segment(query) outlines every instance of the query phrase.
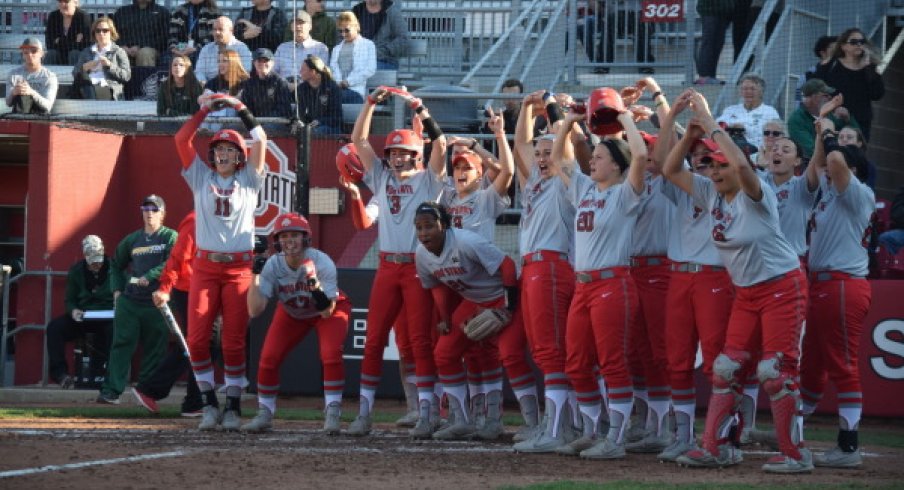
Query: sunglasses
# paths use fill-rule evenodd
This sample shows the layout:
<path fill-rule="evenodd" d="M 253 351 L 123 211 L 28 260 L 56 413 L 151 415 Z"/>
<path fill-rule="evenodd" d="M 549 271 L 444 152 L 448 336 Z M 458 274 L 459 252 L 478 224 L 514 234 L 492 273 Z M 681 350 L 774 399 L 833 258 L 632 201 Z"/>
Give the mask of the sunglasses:
<path fill-rule="evenodd" d="M 98 28 L 94 30 L 94 33 L 110 33 L 111 30 L 108 28 Z"/>
<path fill-rule="evenodd" d="M 157 206 L 149 205 L 143 205 L 140 207 L 141 211 L 148 212 L 159 212 L 160 210 Z"/>
<path fill-rule="evenodd" d="M 848 44 L 856 46 L 865 45 L 867 40 L 863 39 L 849 39 L 847 42 Z"/>
<path fill-rule="evenodd" d="M 764 136 L 771 136 L 776 137 L 783 136 L 784 133 L 781 131 L 772 131 L 764 130 L 763 133 Z"/>

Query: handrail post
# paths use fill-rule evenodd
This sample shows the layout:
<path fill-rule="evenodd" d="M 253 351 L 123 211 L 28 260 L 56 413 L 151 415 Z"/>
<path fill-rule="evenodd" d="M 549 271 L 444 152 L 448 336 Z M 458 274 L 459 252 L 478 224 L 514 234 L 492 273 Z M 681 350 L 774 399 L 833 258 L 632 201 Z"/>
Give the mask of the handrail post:
<path fill-rule="evenodd" d="M 11 266 L 3 264 L 0 268 L 0 286 L 2 286 L 2 324 L 0 324 L 0 348 L 0 386 L 6 386 L 7 341 L 7 334 L 9 318 L 9 281 L 11 270 Z"/>

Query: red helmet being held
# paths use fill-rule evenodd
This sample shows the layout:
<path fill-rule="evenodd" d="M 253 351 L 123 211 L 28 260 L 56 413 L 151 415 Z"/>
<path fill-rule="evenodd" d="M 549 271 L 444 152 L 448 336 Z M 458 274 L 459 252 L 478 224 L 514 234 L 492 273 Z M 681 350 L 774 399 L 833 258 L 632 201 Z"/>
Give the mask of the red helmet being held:
<path fill-rule="evenodd" d="M 231 130 L 219 130 L 214 134 L 209 143 L 209 147 L 208 162 L 210 166 L 215 168 L 215 157 L 214 148 L 218 142 L 226 142 L 231 143 L 240 149 L 237 162 L 237 168 L 243 167 L 247 158 L 248 149 L 244 138 L 237 131 Z"/>
<path fill-rule="evenodd" d="M 622 126 L 617 120 L 618 115 L 626 110 L 621 95 L 615 90 L 609 87 L 598 88 L 591 92 L 586 111 L 588 128 L 594 134 L 601 136 L 612 134 L 623 130 Z"/>
<path fill-rule="evenodd" d="M 303 246 L 307 247 L 310 243 L 312 232 L 307 219 L 298 213 L 292 212 L 288 212 L 277 217 L 271 236 L 274 244 L 278 246 L 279 235 L 284 232 L 289 231 L 297 231 L 304 234 L 303 241 Z"/>
<path fill-rule="evenodd" d="M 385 141 L 384 150 L 384 155 L 388 158 L 390 149 L 394 148 L 407 150 L 415 153 L 415 157 L 421 157 L 423 152 L 424 142 L 420 135 L 411 130 L 405 129 L 396 129 L 389 133 Z"/>
<path fill-rule="evenodd" d="M 358 154 L 357 149 L 354 143 L 349 143 L 340 148 L 336 155 L 336 165 L 339 172 L 347 181 L 354 184 L 361 181 L 365 172 L 365 167 Z"/>

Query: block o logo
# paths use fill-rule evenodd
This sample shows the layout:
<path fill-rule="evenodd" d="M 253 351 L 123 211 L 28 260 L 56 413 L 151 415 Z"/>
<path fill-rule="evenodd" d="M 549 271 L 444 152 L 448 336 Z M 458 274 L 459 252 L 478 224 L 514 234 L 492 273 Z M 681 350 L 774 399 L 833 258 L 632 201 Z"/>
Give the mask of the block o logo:
<path fill-rule="evenodd" d="M 258 195 L 258 200 L 255 212 L 255 234 L 269 235 L 273 228 L 276 220 L 280 214 L 294 210 L 297 180 L 295 170 L 290 170 L 287 156 L 277 145 L 274 141 L 268 140 L 265 161 L 264 185 Z M 248 139 L 247 144 L 251 146 L 252 142 Z"/>

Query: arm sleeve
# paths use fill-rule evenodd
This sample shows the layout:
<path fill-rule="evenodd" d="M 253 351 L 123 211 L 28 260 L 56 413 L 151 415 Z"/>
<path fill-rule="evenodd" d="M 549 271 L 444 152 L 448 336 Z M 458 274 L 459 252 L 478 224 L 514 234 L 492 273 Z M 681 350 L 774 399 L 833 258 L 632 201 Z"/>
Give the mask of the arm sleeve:
<path fill-rule="evenodd" d="M 263 44 L 268 47 L 273 46 L 278 46 L 283 39 L 287 24 L 286 16 L 284 12 L 274 6 L 273 9 L 273 14 L 270 29 L 266 30 L 261 33 L 263 37 Z"/>
<path fill-rule="evenodd" d="M 123 291 L 126 283 L 125 275 L 125 271 L 131 260 L 131 247 L 136 234 L 132 233 L 122 240 L 117 247 L 111 262 L 110 273 L 110 283 L 111 291 Z"/>
<path fill-rule="evenodd" d="M 867 87 L 870 100 L 877 101 L 883 98 L 885 93 L 884 81 L 877 71 L 875 65 L 871 64 L 864 70 L 867 70 Z"/>
<path fill-rule="evenodd" d="M 70 314 L 74 309 L 78 308 L 79 284 L 78 276 L 79 270 L 78 263 L 69 269 L 67 276 L 65 299 L 65 305 L 66 313 Z"/>
<path fill-rule="evenodd" d="M 317 276 L 322 290 L 330 300 L 334 300 L 339 297 L 337 274 L 337 270 L 334 262 L 325 253 L 321 253 L 321 257 L 317 264 Z"/>
<path fill-rule="evenodd" d="M 162 261 L 156 266 L 147 271 L 143 276 L 150 281 L 159 279 L 164 268 L 167 263 L 173 247 L 176 241 L 177 233 L 173 230 L 169 229 L 167 235 L 168 241 L 167 246 L 164 251 L 164 260 Z"/>
<path fill-rule="evenodd" d="M 351 199 L 351 212 L 354 225 L 357 230 L 363 230 L 368 228 L 373 225 L 373 221 L 367 214 L 363 201 L 360 199 Z"/>
<path fill-rule="evenodd" d="M 208 111 L 205 106 L 195 113 L 192 117 L 187 120 L 175 135 L 175 145 L 181 161 L 183 169 L 188 169 L 197 155 L 192 141 L 198 129 L 207 115 Z"/>
<path fill-rule="evenodd" d="M 183 268 L 182 264 L 193 259 L 191 257 L 194 247 L 194 240 L 192 234 L 187 231 L 181 230 L 167 260 L 164 268 L 160 276 L 160 286 L 159 288 L 162 292 L 169 293 L 178 279 L 179 275 Z"/>

